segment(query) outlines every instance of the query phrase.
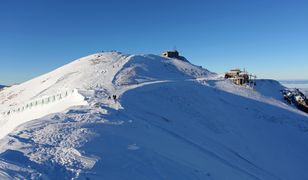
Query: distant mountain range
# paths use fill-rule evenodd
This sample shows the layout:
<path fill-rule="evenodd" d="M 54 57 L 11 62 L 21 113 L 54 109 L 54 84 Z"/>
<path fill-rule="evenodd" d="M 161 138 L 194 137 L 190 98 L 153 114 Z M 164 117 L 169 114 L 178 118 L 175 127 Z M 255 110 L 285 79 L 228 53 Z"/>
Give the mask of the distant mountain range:
<path fill-rule="evenodd" d="M 281 82 L 283 84 L 308 84 L 308 80 L 281 80 L 278 82 Z"/>

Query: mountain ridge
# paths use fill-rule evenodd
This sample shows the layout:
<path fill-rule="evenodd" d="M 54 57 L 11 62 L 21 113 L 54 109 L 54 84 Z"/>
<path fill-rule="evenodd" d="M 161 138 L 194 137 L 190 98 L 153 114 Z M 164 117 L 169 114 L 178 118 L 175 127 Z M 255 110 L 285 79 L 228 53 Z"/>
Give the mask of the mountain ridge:
<path fill-rule="evenodd" d="M 34 120 L 17 124 L 15 130 L 0 140 L 0 177 L 4 179 L 21 178 L 36 179 L 40 178 L 115 179 L 123 179 L 130 177 L 137 179 L 303 179 L 307 177 L 306 169 L 308 161 L 306 154 L 308 145 L 306 140 L 308 127 L 308 115 L 284 103 L 280 91 L 283 86 L 274 80 L 257 80 L 256 90 L 243 86 L 238 86 L 214 73 L 186 62 L 153 55 L 127 55 L 115 52 L 106 52 L 87 56 L 74 61 L 51 72 L 19 85 L 7 89 L 1 92 L 1 109 L 10 108 L 24 101 L 37 102 L 37 98 L 43 98 L 47 104 L 35 106 L 23 112 L 22 117 L 30 111 L 40 108 L 54 113 L 42 114 Z M 48 98 L 60 94 L 61 98 L 52 102 Z M 55 103 L 64 108 L 57 111 L 52 107 Z M 5 128 L 5 119 L 0 119 L 0 128 Z M 16 116 L 7 122 L 15 122 L 21 120 Z M 65 95 L 74 89 L 75 96 Z M 67 106 L 62 106 L 65 100 Z M 116 94 L 116 99 L 111 98 Z"/>

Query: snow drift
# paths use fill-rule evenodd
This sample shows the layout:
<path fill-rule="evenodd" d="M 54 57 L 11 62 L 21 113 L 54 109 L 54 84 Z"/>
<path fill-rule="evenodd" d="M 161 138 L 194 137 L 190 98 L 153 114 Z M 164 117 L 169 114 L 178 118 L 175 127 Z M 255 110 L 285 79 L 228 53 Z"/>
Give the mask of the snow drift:
<path fill-rule="evenodd" d="M 279 91 L 282 87 L 278 82 L 271 80 L 258 80 L 256 90 L 234 84 L 207 70 L 183 61 L 152 55 L 127 55 L 115 52 L 107 52 L 92 55 L 79 59 L 54 71 L 19 85 L 8 88 L 0 92 L 0 111 L 15 113 L 3 115 L 0 120 L 0 128 L 4 135 L 11 132 L 0 140 L 0 179 L 68 179 L 72 178 L 85 179 L 125 179 L 129 177 L 136 179 L 278 179 L 308 179 L 306 168 L 308 166 L 307 115 L 284 103 Z M 74 93 L 58 101 L 18 113 L 18 108 L 30 103 L 72 90 Z M 113 95 L 117 95 L 118 99 L 108 98 Z M 35 117 L 35 112 L 41 115 Z"/>

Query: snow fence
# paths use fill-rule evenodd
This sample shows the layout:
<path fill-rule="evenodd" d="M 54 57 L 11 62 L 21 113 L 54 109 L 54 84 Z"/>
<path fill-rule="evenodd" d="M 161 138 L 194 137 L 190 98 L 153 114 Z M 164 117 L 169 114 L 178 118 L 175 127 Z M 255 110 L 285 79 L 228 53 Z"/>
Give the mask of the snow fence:
<path fill-rule="evenodd" d="M 9 116 L 18 113 L 26 111 L 34 108 L 40 106 L 42 106 L 57 102 L 63 99 L 71 96 L 74 94 L 78 94 L 78 90 L 76 89 L 72 89 L 74 90 L 68 90 L 61 92 L 58 93 L 54 95 L 48 96 L 44 96 L 30 101 L 26 103 L 23 103 L 23 105 L 19 105 L 11 107 L 10 109 L 2 112 L 1 113 L 2 116 Z"/>

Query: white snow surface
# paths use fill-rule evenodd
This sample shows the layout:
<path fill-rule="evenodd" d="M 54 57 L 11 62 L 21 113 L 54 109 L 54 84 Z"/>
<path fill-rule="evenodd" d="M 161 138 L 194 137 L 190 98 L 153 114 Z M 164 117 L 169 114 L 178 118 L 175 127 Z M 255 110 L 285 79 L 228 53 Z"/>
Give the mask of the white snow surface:
<path fill-rule="evenodd" d="M 308 179 L 307 169 L 308 165 L 308 115 L 284 103 L 279 90 L 285 88 L 276 81 L 270 80 L 258 80 L 256 89 L 236 85 L 203 68 L 178 60 L 152 55 L 127 55 L 116 52 L 105 52 L 84 57 L 51 72 L 19 85 L 13 86 L 0 91 L 0 179 L 128 179 L 205 179 L 276 179 Z M 117 94 L 117 100 L 107 98 Z"/>

